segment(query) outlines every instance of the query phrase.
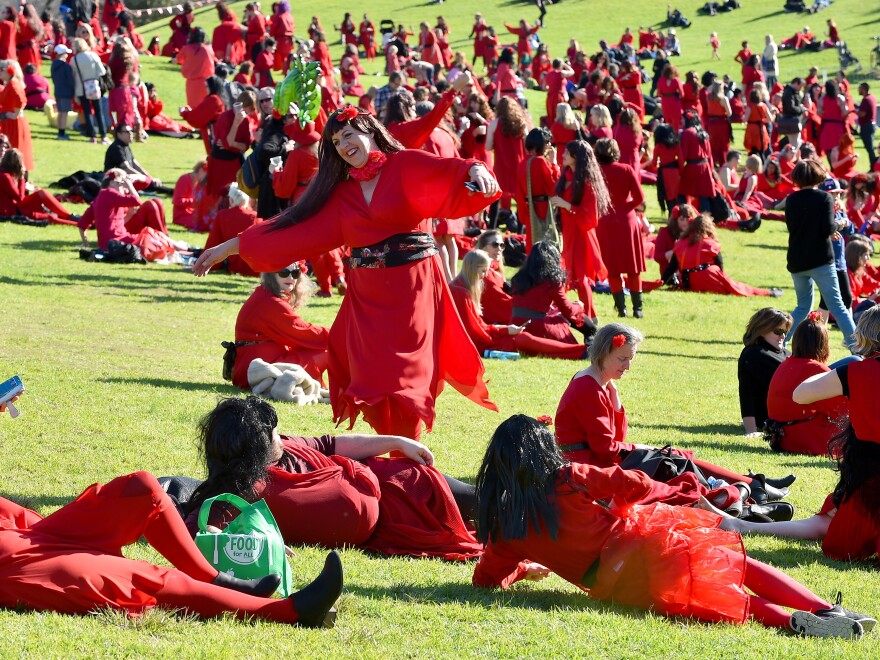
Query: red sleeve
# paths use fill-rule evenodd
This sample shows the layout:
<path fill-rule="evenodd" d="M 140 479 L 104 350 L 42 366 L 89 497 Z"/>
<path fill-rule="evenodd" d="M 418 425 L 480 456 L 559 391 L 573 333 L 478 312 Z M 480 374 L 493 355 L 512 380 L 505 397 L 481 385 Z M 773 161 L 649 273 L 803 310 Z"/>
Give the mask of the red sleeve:
<path fill-rule="evenodd" d="M 580 205 L 572 205 L 571 210 L 567 212 L 573 221 L 587 230 L 594 229 L 598 226 L 598 207 L 596 197 L 589 182 L 585 185 Z M 571 196 L 570 192 L 571 188 L 566 189 L 567 197 Z"/>
<path fill-rule="evenodd" d="M 255 272 L 274 272 L 298 260 L 315 256 L 339 247 L 344 243 L 341 224 L 342 209 L 338 196 L 333 196 L 318 213 L 305 221 L 277 231 L 270 231 L 272 223 L 260 223 L 251 227 L 240 235 L 240 255 Z"/>
<path fill-rule="evenodd" d="M 634 503 L 643 500 L 655 487 L 653 480 L 640 470 L 624 470 L 617 466 L 602 468 L 580 463 L 571 463 L 570 468 L 570 477 L 572 481 L 586 488 L 591 498 L 595 500 L 609 500 L 616 498 L 627 503 Z"/>
<path fill-rule="evenodd" d="M 273 190 L 278 197 L 283 198 L 291 198 L 299 182 L 298 174 L 299 156 L 296 149 L 289 153 L 286 161 L 282 169 L 273 173 Z"/>
<path fill-rule="evenodd" d="M 91 204 L 84 212 L 81 217 L 77 224 L 78 228 L 84 231 L 89 229 L 94 223 L 94 208 Z"/>
<path fill-rule="evenodd" d="M 16 204 L 21 201 L 22 197 L 20 189 L 21 187 L 11 174 L 5 173 L 0 173 L 0 196 L 5 197 L 14 204 Z"/>
<path fill-rule="evenodd" d="M 526 574 L 526 569 L 520 557 L 505 547 L 498 548 L 490 542 L 475 567 L 472 582 L 474 586 L 490 588 L 500 587 L 505 589 L 514 583 L 524 578 Z"/>
<path fill-rule="evenodd" d="M 215 121 L 224 110 L 223 101 L 215 95 L 209 95 L 198 105 L 190 110 L 181 113 L 182 117 L 195 128 L 204 129 L 210 122 Z"/>
<path fill-rule="evenodd" d="M 583 324 L 584 310 L 582 307 L 573 305 L 568 299 L 565 293 L 565 289 L 564 285 L 560 285 L 551 291 L 551 297 L 564 318 L 579 326 Z"/>
<path fill-rule="evenodd" d="M 469 169 L 481 161 L 452 158 L 442 158 L 420 151 L 408 151 L 401 153 L 399 157 L 405 157 L 406 168 L 401 171 L 405 181 L 403 190 L 411 207 L 416 210 L 425 218 L 461 218 L 479 212 L 501 196 L 501 191 L 491 197 L 469 191 L 463 184 L 469 180 Z"/>
<path fill-rule="evenodd" d="M 506 328 L 488 325 L 481 318 L 467 290 L 460 286 L 450 286 L 455 305 L 458 311 L 466 331 L 473 342 L 481 351 L 490 347 L 502 337 L 508 334 Z"/>
<path fill-rule="evenodd" d="M 388 126 L 389 132 L 408 149 L 420 149 L 440 122 L 454 102 L 455 91 L 451 89 L 446 91 L 430 113 L 413 120 L 394 124 Z"/>
<path fill-rule="evenodd" d="M 634 210 L 645 201 L 644 194 L 638 178 L 635 172 L 631 167 L 627 166 L 627 175 L 631 198 L 624 206 L 626 210 L 625 212 L 628 213 Z"/>
<path fill-rule="evenodd" d="M 578 398 L 579 406 L 570 406 L 566 409 L 573 414 L 582 438 L 586 441 L 597 463 L 606 465 L 619 463 L 619 451 L 632 449 L 633 445 L 622 441 L 626 436 L 627 422 L 624 408 L 615 411 L 609 397 L 591 391 Z M 580 378 L 590 378 L 588 375 Z"/>
<path fill-rule="evenodd" d="M 302 319 L 286 301 L 280 298 L 273 297 L 267 305 L 263 306 L 260 317 L 261 325 L 259 332 L 275 342 L 285 346 L 296 347 L 318 350 L 328 350 L 328 329 L 320 326 L 313 325 Z"/>

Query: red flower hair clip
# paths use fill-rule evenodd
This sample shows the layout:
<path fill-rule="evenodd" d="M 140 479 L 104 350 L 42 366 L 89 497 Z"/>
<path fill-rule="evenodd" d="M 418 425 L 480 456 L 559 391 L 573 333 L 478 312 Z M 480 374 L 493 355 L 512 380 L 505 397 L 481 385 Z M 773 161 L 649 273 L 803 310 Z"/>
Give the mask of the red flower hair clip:
<path fill-rule="evenodd" d="M 307 274 L 308 270 L 307 263 L 303 260 L 304 261 L 299 261 L 295 263 L 295 264 L 303 274 Z"/>
<path fill-rule="evenodd" d="M 821 313 L 817 310 L 813 310 L 815 311 L 811 311 L 808 315 L 808 319 L 811 321 L 816 322 L 820 322 L 822 319 Z"/>
<path fill-rule="evenodd" d="M 7 74 L 11 77 L 15 77 L 15 67 L 12 65 L 8 65 L 6 69 Z"/>
<path fill-rule="evenodd" d="M 551 416 L 547 415 L 541 415 L 536 418 L 536 421 L 546 427 L 549 427 L 553 425 L 553 420 Z"/>
<path fill-rule="evenodd" d="M 358 110 L 353 105 L 349 104 L 342 109 L 337 110 L 336 117 L 337 121 L 349 121 L 354 118 L 358 116 Z"/>
<path fill-rule="evenodd" d="M 620 334 L 615 335 L 612 340 L 612 344 L 614 348 L 619 348 L 623 346 L 626 342 L 626 336 L 622 333 L 618 333 Z"/>

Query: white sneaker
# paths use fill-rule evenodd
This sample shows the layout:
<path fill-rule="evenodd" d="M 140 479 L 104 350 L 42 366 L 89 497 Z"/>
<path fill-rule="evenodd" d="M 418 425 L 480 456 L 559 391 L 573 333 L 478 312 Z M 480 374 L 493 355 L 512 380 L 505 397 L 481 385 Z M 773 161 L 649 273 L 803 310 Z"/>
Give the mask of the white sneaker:
<path fill-rule="evenodd" d="M 863 626 L 858 622 L 845 617 L 828 614 L 816 614 L 805 611 L 796 611 L 791 614 L 790 625 L 792 630 L 803 635 L 813 637 L 827 637 L 857 640 L 863 636 Z"/>

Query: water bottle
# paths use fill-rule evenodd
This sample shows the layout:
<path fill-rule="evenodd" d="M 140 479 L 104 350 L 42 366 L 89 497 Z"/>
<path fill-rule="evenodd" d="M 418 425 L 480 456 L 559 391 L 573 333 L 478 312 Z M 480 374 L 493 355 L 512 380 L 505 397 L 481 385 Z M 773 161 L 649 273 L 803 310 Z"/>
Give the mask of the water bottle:
<path fill-rule="evenodd" d="M 488 359 L 511 360 L 518 360 L 520 356 L 518 352 L 512 352 L 492 350 L 485 350 L 483 356 Z"/>
<path fill-rule="evenodd" d="M 729 485 L 726 481 L 712 477 L 708 477 L 707 479 L 710 489 L 714 490 L 725 487 Z"/>

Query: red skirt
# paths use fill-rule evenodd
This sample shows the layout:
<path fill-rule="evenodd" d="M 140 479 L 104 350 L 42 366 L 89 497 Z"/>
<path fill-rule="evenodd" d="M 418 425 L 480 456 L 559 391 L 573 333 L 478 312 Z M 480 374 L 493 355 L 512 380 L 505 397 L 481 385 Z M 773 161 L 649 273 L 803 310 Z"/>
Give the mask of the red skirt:
<path fill-rule="evenodd" d="M 379 517 L 374 533 L 361 547 L 385 554 L 424 557 L 439 557 L 449 560 L 465 560 L 480 556 L 484 550 L 463 520 L 446 481 L 436 469 L 420 465 L 404 459 L 370 458 L 366 463 L 376 476 L 381 488 L 381 498 L 379 502 Z"/>
<path fill-rule="evenodd" d="M 748 297 L 753 296 L 770 296 L 770 290 L 755 287 L 734 280 L 727 276 L 718 266 L 713 264 L 704 270 L 688 273 L 690 291 L 715 293 Z"/>
<path fill-rule="evenodd" d="M 743 587 L 746 553 L 739 534 L 716 529 L 721 519 L 716 515 L 696 508 L 674 507 L 659 503 L 646 506 L 634 506 L 625 514 L 623 530 L 611 537 L 601 551 L 596 584 L 590 591 L 591 597 L 633 607 L 653 610 L 668 616 L 694 617 L 705 621 L 743 623 L 747 620 L 749 598 Z"/>

